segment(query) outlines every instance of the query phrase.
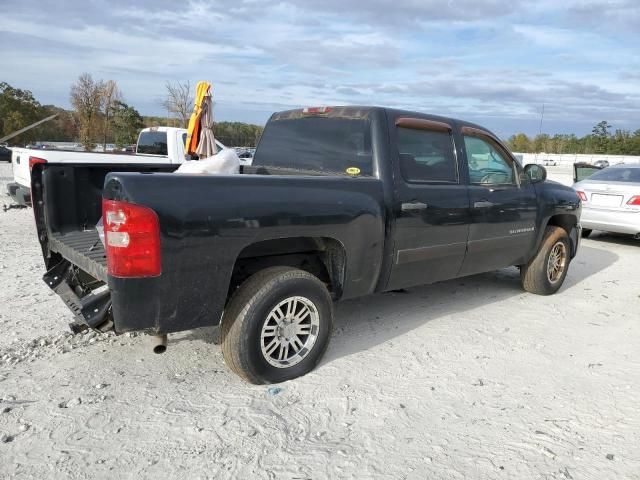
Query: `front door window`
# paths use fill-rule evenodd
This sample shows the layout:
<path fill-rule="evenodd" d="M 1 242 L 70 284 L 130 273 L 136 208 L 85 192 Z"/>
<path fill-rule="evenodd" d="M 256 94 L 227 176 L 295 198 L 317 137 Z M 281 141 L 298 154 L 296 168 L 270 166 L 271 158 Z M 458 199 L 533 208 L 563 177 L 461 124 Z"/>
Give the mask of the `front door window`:
<path fill-rule="evenodd" d="M 472 136 L 465 136 L 464 138 L 469 168 L 470 180 L 471 184 L 488 186 L 495 185 L 517 185 L 515 171 L 513 162 L 489 142 L 481 138 Z"/>

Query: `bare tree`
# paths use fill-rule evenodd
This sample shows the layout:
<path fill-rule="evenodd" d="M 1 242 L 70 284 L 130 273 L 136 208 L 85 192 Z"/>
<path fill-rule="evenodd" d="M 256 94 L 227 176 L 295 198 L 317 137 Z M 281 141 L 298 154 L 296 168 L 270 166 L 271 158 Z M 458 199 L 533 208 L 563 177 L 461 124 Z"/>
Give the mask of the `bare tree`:
<path fill-rule="evenodd" d="M 104 116 L 103 141 L 103 151 L 106 151 L 107 138 L 110 127 L 111 115 L 115 102 L 122 101 L 122 95 L 115 81 L 113 80 L 109 80 L 103 84 L 102 91 L 102 104 Z"/>
<path fill-rule="evenodd" d="M 95 82 L 89 73 L 83 73 L 78 79 L 76 83 L 71 86 L 70 95 L 70 100 L 78 115 L 80 122 L 80 140 L 86 150 L 92 150 L 95 144 L 96 132 L 98 128 L 97 124 L 102 106 L 104 85 L 102 81 Z"/>
<path fill-rule="evenodd" d="M 187 127 L 190 116 L 193 109 L 193 98 L 191 94 L 191 89 L 189 81 L 183 83 L 178 81 L 176 82 L 166 82 L 166 98 L 162 103 L 163 107 L 178 120 L 183 128 Z"/>

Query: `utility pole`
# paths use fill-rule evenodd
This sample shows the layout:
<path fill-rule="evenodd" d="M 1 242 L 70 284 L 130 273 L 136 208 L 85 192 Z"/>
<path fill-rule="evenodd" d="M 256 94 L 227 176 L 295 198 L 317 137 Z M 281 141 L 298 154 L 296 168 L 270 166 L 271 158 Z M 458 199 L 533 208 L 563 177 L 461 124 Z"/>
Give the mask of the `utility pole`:
<path fill-rule="evenodd" d="M 541 136 L 542 132 L 542 128 L 544 115 L 545 104 L 544 101 L 542 105 L 542 109 L 539 127 L 539 135 L 537 136 Z M 538 161 L 538 153 L 540 152 L 536 152 L 535 162 L 537 165 Z"/>

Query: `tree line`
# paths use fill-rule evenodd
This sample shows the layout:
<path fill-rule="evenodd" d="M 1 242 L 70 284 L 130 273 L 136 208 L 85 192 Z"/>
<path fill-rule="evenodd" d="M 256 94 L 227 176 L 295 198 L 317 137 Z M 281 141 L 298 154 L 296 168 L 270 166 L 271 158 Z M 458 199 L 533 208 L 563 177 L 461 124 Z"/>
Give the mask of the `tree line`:
<path fill-rule="evenodd" d="M 74 142 L 82 144 L 86 150 L 92 150 L 98 145 L 114 144 L 118 147 L 135 144 L 139 131 L 143 128 L 153 126 L 172 126 L 186 128 L 193 108 L 193 96 L 189 83 L 167 83 L 165 96 L 160 105 L 167 110 L 167 117 L 143 116 L 132 106 L 125 102 L 122 92 L 114 80 L 96 80 L 89 74 L 83 73 L 70 88 L 71 111 L 52 105 L 43 105 L 36 100 L 32 92 L 13 87 L 5 82 L 0 82 L 0 138 L 53 114 L 57 114 L 56 118 L 15 137 L 8 141 L 13 145 L 24 145 L 38 141 Z M 214 135 L 223 143 L 230 146 L 255 146 L 262 131 L 262 127 L 239 122 L 216 122 L 214 126 Z"/>
<path fill-rule="evenodd" d="M 35 141 L 78 142 L 90 151 L 98 145 L 114 144 L 119 147 L 135 143 L 139 132 L 142 128 L 152 126 L 172 126 L 186 128 L 193 106 L 193 96 L 190 82 L 167 82 L 161 106 L 167 111 L 167 116 L 142 116 L 135 108 L 124 101 L 122 92 L 114 80 L 94 80 L 90 74 L 83 73 L 70 88 L 70 100 L 73 110 L 69 111 L 54 105 L 43 105 L 36 100 L 32 92 L 13 87 L 5 82 L 0 82 L 0 137 L 20 129 L 53 114 L 58 114 L 54 119 L 11 139 L 11 144 L 24 145 Z M 634 131 L 615 129 L 606 121 L 602 121 L 593 127 L 591 134 L 579 137 L 574 134 L 539 134 L 532 138 L 523 133 L 512 135 L 506 142 L 512 151 L 523 153 L 613 154 L 628 155 L 640 155 L 640 129 Z M 238 122 L 214 122 L 214 136 L 227 146 L 255 146 L 264 127 Z"/>
<path fill-rule="evenodd" d="M 579 137 L 573 134 L 558 134 L 551 136 L 547 134 L 539 134 L 531 138 L 522 132 L 510 137 L 507 141 L 507 145 L 512 151 L 520 153 L 530 153 L 585 154 L 640 155 L 640 129 L 633 132 L 621 129 L 615 129 L 612 134 L 613 127 L 606 121 L 601 121 L 593 127 L 591 134 Z"/>
<path fill-rule="evenodd" d="M 213 130 L 215 138 L 227 146 L 235 146 L 254 147 L 257 143 L 262 133 L 264 127 L 256 125 L 239 122 L 214 122 Z M 179 118 L 175 117 L 143 116 L 144 125 L 149 127 L 156 126 L 167 126 L 185 128 L 183 123 Z"/>
<path fill-rule="evenodd" d="M 0 82 L 0 137 L 16 131 L 51 115 L 57 114 L 56 118 L 9 140 L 11 144 L 26 144 L 40 138 L 52 141 L 73 141 L 78 132 L 77 119 L 73 113 L 52 105 L 43 105 L 35 99 L 31 91 L 15 88 L 5 82 Z"/>

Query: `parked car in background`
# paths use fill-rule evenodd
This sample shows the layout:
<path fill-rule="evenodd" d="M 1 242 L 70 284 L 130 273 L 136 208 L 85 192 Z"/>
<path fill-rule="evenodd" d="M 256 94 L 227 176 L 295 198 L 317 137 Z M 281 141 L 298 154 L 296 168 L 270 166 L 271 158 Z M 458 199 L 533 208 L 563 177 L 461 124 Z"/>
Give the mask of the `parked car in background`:
<path fill-rule="evenodd" d="M 253 158 L 254 153 L 249 150 L 250 149 L 245 149 L 245 150 L 238 153 L 238 157 L 243 161 L 243 164 L 251 165 Z"/>
<path fill-rule="evenodd" d="M 233 371 L 252 383 L 278 383 L 307 373 L 319 362 L 331 337 L 333 302 L 519 265 L 523 289 L 546 296 L 560 289 L 580 242 L 580 202 L 574 189 L 547 180 L 543 165 L 520 165 L 494 133 L 471 123 L 421 113 L 374 107 L 316 107 L 276 113 L 268 121 L 251 166 L 243 167 L 238 175 L 182 175 L 170 173 L 176 167 L 165 165 L 161 174 L 144 165 L 43 164 L 34 166 L 34 214 L 47 272 L 43 279 L 68 304 L 80 324 L 101 331 L 147 331 L 160 337 L 159 351 L 164 351 L 167 333 L 220 324 L 224 360 Z M 95 226 L 101 217 L 104 224 L 104 249 Z"/>
<path fill-rule="evenodd" d="M 546 166 L 557 166 L 557 162 L 556 160 L 548 159 L 544 159 L 543 161 L 543 165 Z"/>
<path fill-rule="evenodd" d="M 4 145 L 0 145 L 0 161 L 4 161 L 9 162 L 11 161 L 11 149 L 8 148 Z"/>
<path fill-rule="evenodd" d="M 582 202 L 582 213 L 581 220 L 583 237 L 589 236 L 593 230 L 635 235 L 640 239 L 640 164 L 622 164 L 604 168 L 577 163 L 574 167 L 574 188 Z"/>
<path fill-rule="evenodd" d="M 595 162 L 594 163 L 595 166 L 603 168 L 609 167 L 610 165 L 609 161 L 607 160 L 601 159 L 603 160 L 598 160 Z"/>
<path fill-rule="evenodd" d="M 605 167 L 600 167 L 589 163 L 583 162 L 578 162 L 574 164 L 574 175 L 573 179 L 575 183 L 579 182 L 589 177 L 598 171 L 603 169 Z"/>
<path fill-rule="evenodd" d="M 12 159 L 14 182 L 7 184 L 7 191 L 14 201 L 21 205 L 31 205 L 31 180 L 30 171 L 33 164 L 50 162 L 64 163 L 119 164 L 123 165 L 145 163 L 159 165 L 179 165 L 187 159 L 185 148 L 185 142 L 187 134 L 186 129 L 170 127 L 152 127 L 141 130 L 135 150 L 130 148 L 122 151 L 107 153 L 85 152 L 39 148 L 13 148 Z M 219 149 L 227 149 L 222 143 L 215 141 Z"/>

